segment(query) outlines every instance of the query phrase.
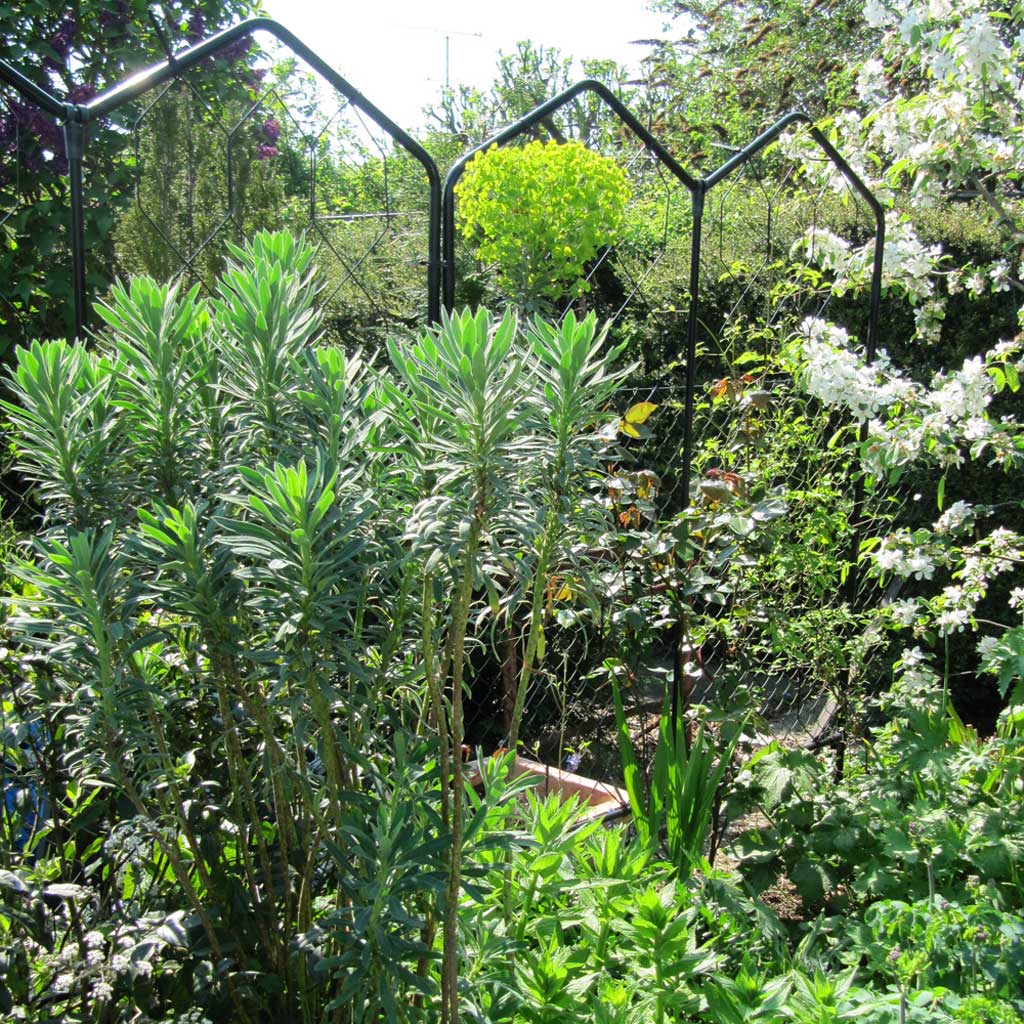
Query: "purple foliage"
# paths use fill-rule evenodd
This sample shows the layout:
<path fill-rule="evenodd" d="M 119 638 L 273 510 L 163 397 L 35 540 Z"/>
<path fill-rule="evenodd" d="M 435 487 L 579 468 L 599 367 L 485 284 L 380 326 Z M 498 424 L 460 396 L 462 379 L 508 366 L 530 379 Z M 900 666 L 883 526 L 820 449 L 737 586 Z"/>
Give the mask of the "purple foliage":
<path fill-rule="evenodd" d="M 63 156 L 64 150 L 64 142 L 63 131 L 59 126 L 40 111 L 33 109 L 28 113 L 26 137 L 33 139 L 41 150 L 48 150 L 55 154 Z"/>
<path fill-rule="evenodd" d="M 16 117 L 12 114 L 7 114 L 0 118 L 0 148 L 6 151 L 10 151 L 14 146 L 16 142 L 18 134 L 18 127 Z"/>
<path fill-rule="evenodd" d="M 270 117 L 262 124 L 261 129 L 263 135 L 270 144 L 276 144 L 279 139 L 281 131 L 280 124 L 275 118 Z"/>
<path fill-rule="evenodd" d="M 124 32 L 130 19 L 130 13 L 127 0 L 114 0 L 116 1 L 99 15 L 98 20 L 101 29 L 105 32 L 118 35 Z"/>
<path fill-rule="evenodd" d="M 83 83 L 72 87 L 68 94 L 68 101 L 75 104 L 83 104 L 94 98 L 97 94 L 97 89 L 89 83 Z"/>
<path fill-rule="evenodd" d="M 64 134 L 61 127 L 40 111 L 29 104 L 10 102 L 9 113 L 0 118 L 0 152 L 11 154 L 20 151 L 21 161 L 26 168 L 35 173 L 49 172 L 60 175 L 67 171 Z"/>
<path fill-rule="evenodd" d="M 255 68 L 241 78 L 242 83 L 253 92 L 258 92 L 261 85 L 267 74 L 267 69 L 263 68 Z"/>
<path fill-rule="evenodd" d="M 190 43 L 195 43 L 199 41 L 204 37 L 206 30 L 206 24 L 204 15 L 200 9 L 195 9 L 187 21 L 186 37 Z"/>
<path fill-rule="evenodd" d="M 261 144 L 256 147 L 256 151 L 255 155 L 257 160 L 268 160 L 277 157 L 279 152 L 276 146 L 267 144 Z"/>
<path fill-rule="evenodd" d="M 230 43 L 219 52 L 217 56 L 222 59 L 232 63 L 242 59 L 247 56 L 253 45 L 253 40 L 251 36 L 247 34 L 242 36 Z"/>
<path fill-rule="evenodd" d="M 50 38 L 49 43 L 52 49 L 56 52 L 61 63 L 66 63 L 77 34 L 77 23 L 73 17 L 67 16 L 60 22 L 56 31 Z"/>
<path fill-rule="evenodd" d="M 45 169 L 45 164 L 41 153 L 37 151 L 23 153 L 23 162 L 27 169 L 35 173 L 40 173 Z"/>

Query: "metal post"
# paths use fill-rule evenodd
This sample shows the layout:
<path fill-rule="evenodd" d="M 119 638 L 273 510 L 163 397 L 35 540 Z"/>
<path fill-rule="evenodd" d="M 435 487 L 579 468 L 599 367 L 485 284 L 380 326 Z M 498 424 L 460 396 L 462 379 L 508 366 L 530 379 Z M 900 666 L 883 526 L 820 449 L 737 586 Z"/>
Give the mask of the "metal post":
<path fill-rule="evenodd" d="M 431 187 L 429 195 L 428 226 L 428 252 L 427 271 L 428 293 L 428 319 L 431 324 L 440 324 L 442 303 L 441 298 L 443 263 L 441 234 L 442 204 L 440 189 Z"/>
<path fill-rule="evenodd" d="M 82 163 L 85 145 L 85 126 L 81 121 L 79 112 L 75 106 L 69 106 L 65 113 L 64 136 L 69 172 L 70 206 L 70 238 L 72 254 L 72 273 L 75 331 L 76 339 L 84 339 L 87 319 L 83 177 Z"/>
<path fill-rule="evenodd" d="M 682 479 L 683 487 L 683 508 L 689 507 L 690 491 L 692 466 L 696 377 L 696 359 L 700 269 L 702 238 L 702 222 L 704 210 L 705 190 L 701 181 L 701 187 L 692 193 L 692 220 L 690 286 L 690 303 L 687 326 L 686 369 Z"/>
<path fill-rule="evenodd" d="M 441 233 L 441 300 L 443 307 L 449 314 L 453 311 L 455 292 L 455 251 L 454 182 L 450 171 L 444 182 L 441 210 L 441 219 L 443 226 Z"/>

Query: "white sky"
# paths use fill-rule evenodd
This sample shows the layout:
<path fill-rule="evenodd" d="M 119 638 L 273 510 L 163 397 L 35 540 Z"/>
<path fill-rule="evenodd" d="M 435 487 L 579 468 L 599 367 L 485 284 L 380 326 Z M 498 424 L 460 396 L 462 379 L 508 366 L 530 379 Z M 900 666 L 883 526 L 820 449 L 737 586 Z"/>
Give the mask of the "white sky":
<path fill-rule="evenodd" d="M 350 4 L 337 0 L 264 0 L 265 13 L 293 32 L 403 128 L 414 131 L 423 125 L 422 108 L 437 100 L 445 81 L 446 36 L 448 41 L 448 70 L 451 86 L 462 84 L 484 87 L 493 80 L 496 54 L 514 52 L 516 41 L 527 39 L 578 58 L 612 58 L 636 71 L 648 48 L 629 45 L 631 40 L 661 37 L 664 17 L 647 10 L 643 0 L 445 0 L 432 4 L 416 0 L 373 0 Z"/>

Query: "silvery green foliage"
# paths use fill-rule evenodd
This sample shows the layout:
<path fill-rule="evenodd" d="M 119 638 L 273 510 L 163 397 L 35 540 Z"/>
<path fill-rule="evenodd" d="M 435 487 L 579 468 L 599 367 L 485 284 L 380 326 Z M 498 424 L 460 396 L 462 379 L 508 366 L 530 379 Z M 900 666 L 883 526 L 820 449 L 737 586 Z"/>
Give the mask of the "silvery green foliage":
<path fill-rule="evenodd" d="M 36 482 L 45 522 L 33 556 L 19 568 L 27 596 L 12 621 L 15 637 L 38 648 L 43 661 L 32 682 L 40 727 L 63 753 L 56 778 L 118 794 L 106 815 L 131 817 L 163 867 L 149 882 L 150 900 L 188 911 L 190 958 L 210 960 L 221 978 L 205 995 L 212 1013 L 252 1020 L 261 1004 L 285 1015 L 320 1014 L 348 978 L 370 1018 L 398 986 L 394 972 L 425 953 L 416 914 L 431 891 L 436 843 L 444 837 L 429 809 L 437 790 L 429 755 L 420 749 L 399 795 L 380 765 L 403 754 L 388 737 L 400 711 L 380 699 L 389 676 L 381 652 L 397 662 L 405 648 L 392 638 L 401 623 L 382 613 L 395 589 L 401 527 L 382 514 L 376 481 L 384 455 L 375 455 L 369 413 L 377 384 L 364 359 L 318 343 L 311 247 L 301 239 L 265 234 L 237 250 L 213 301 L 141 278 L 113 290 L 95 346 L 39 342 L 23 352 L 9 382 L 15 398 L 6 406 L 17 431 L 21 468 Z M 313 882 L 356 894 L 398 855 L 391 868 L 416 880 L 419 903 L 397 896 L 370 916 L 323 919 L 325 907 L 311 901 Z M 389 791 L 387 816 L 365 819 L 366 787 Z M 373 954 L 357 973 L 339 967 L 351 943 Z M 128 891 L 116 860 L 105 867 L 111 884 Z M 67 998 L 110 998 L 85 987 Z M 235 976 L 234 962 L 249 964 L 249 974 Z"/>
<path fill-rule="evenodd" d="M 181 958 L 154 969 L 173 974 L 181 963 L 208 963 L 200 1002 L 213 1019 L 322 1019 L 338 1010 L 351 1021 L 437 1019 L 439 982 L 433 935 L 478 858 L 498 840 L 479 831 L 494 803 L 513 798 L 498 785 L 482 811 L 451 797 L 444 779 L 462 739 L 453 695 L 462 693 L 465 643 L 484 615 L 524 607 L 532 617 L 532 664 L 542 661 L 539 602 L 552 565 L 587 538 L 590 483 L 607 449 L 616 356 L 592 319 L 521 328 L 513 318 L 458 312 L 413 340 L 389 342 L 390 369 L 319 341 L 311 247 L 285 234 L 264 234 L 238 249 L 213 298 L 141 278 L 114 289 L 102 315 L 107 326 L 91 346 L 48 341 L 23 350 L 9 379 L 20 466 L 35 484 L 44 517 L 34 551 L 17 568 L 24 590 L 10 623 L 15 638 L 37 652 L 24 686 L 50 759 L 40 776 L 61 806 L 69 829 L 117 831 L 130 822 L 149 855 L 136 851 L 130 865 L 102 844 L 92 846 L 90 868 L 115 929 L 130 929 L 129 914 L 171 914 Z M 87 972 L 60 997 L 97 1008 L 134 990 L 126 980 L 91 988 Z M 45 849 L 46 827 L 33 840 L 36 855 Z"/>

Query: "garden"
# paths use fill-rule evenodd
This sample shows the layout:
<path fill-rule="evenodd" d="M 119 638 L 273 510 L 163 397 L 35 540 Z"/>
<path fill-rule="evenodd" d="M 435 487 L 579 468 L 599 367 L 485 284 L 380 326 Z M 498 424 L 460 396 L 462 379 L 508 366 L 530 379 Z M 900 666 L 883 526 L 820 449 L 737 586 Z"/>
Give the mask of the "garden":
<path fill-rule="evenodd" d="M 1010 1024 L 1024 1020 L 1024 458 L 1020 380 L 1024 366 L 1024 7 L 986 0 L 722 4 L 656 0 L 677 41 L 656 46 L 639 81 L 600 61 L 573 87 L 568 60 L 527 43 L 501 61 L 492 91 L 446 90 L 422 139 L 406 137 L 286 33 L 257 46 L 248 2 L 165 3 L 159 19 L 134 0 L 89 0 L 91 19 L 34 1 L 0 9 L 12 27 L 0 45 L 0 239 L 4 454 L 0 640 L 0 1013 L 23 1022 L 492 1022 Z M 50 93 L 88 127 L 82 164 Z M 152 63 L 122 107 L 117 82 Z"/>

